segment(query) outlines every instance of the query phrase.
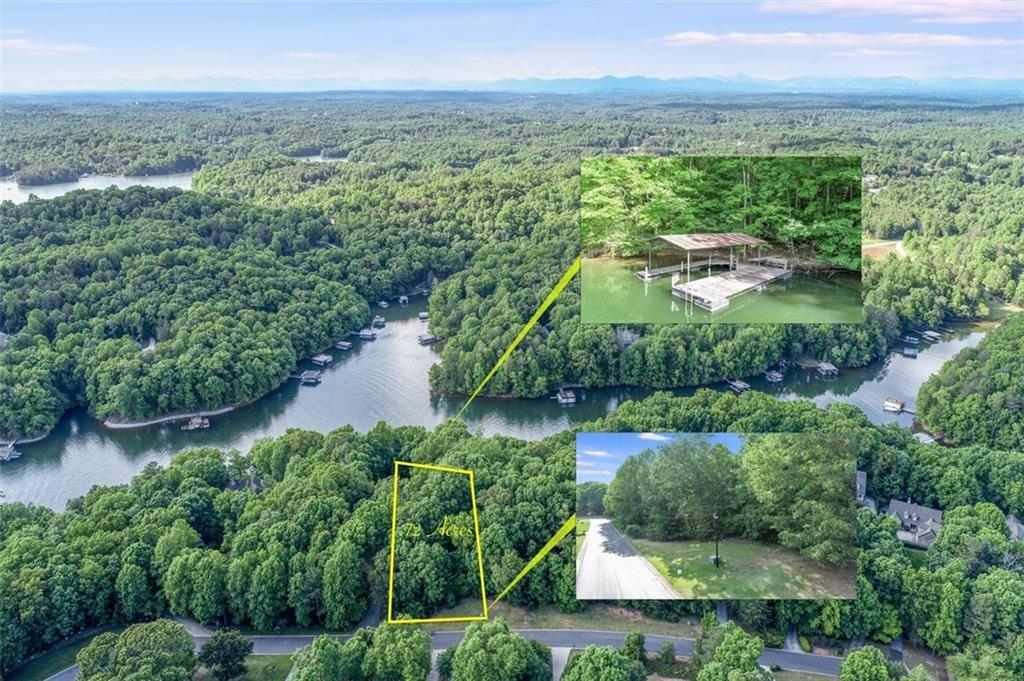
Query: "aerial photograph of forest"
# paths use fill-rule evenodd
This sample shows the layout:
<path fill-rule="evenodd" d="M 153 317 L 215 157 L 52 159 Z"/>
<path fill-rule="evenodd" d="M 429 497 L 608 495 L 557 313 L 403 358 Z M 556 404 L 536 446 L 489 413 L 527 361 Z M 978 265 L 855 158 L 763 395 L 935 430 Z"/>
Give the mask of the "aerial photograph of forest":
<path fill-rule="evenodd" d="M 810 157 L 788 156 L 611 156 L 588 158 L 582 160 L 580 231 L 584 259 L 581 270 L 581 316 L 584 323 L 764 323 L 862 323 L 860 277 L 861 249 L 861 159 L 857 157 Z"/>
<path fill-rule="evenodd" d="M 737 3 L 439 4 L 434 3 L 0 3 L 0 681 L 284 681 L 658 681 L 1016 681 L 1024 677 L 1024 159 L 1021 9 L 1014 0 L 973 3 L 752 0 Z M 711 310 L 668 290 L 758 266 L 785 275 Z M 617 452 L 612 435 L 638 442 L 634 452 Z"/>

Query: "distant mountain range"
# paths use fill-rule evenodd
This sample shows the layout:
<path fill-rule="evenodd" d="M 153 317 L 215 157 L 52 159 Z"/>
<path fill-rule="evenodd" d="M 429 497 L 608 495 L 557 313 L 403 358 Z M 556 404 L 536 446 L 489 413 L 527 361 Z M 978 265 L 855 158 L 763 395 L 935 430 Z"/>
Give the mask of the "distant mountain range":
<path fill-rule="evenodd" d="M 368 81 L 348 78 L 270 79 L 216 78 L 170 79 L 112 82 L 110 87 L 90 91 L 131 92 L 319 92 L 344 90 L 381 91 L 449 91 L 504 92 L 526 94 L 591 94 L 631 92 L 661 94 L 684 93 L 849 93 L 923 94 L 927 93 L 1024 95 L 1024 81 L 1017 79 L 960 78 L 914 79 L 903 77 L 861 77 L 841 78 L 797 77 L 780 80 L 760 79 L 739 75 L 726 77 L 688 77 L 663 79 L 644 76 L 546 79 L 536 78 L 487 81 L 448 81 L 428 79 L 395 79 Z"/>

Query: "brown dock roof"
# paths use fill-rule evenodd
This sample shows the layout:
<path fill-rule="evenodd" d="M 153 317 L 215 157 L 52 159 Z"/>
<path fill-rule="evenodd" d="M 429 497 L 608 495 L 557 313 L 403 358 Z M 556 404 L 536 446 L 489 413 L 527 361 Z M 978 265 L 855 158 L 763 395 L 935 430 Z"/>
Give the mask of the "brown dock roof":
<path fill-rule="evenodd" d="M 658 236 L 653 239 L 663 241 L 677 248 L 688 251 L 708 250 L 738 246 L 754 246 L 768 243 L 763 240 L 747 234 L 738 232 L 725 232 L 721 233 L 700 233 Z"/>

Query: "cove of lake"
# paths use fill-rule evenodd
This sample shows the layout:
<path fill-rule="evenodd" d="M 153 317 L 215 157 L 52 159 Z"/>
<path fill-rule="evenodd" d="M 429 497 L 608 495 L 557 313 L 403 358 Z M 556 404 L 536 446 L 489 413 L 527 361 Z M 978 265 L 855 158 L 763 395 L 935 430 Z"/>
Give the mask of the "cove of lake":
<path fill-rule="evenodd" d="M 113 185 L 122 189 L 132 186 L 144 186 L 165 188 L 172 187 L 184 189 L 191 189 L 193 177 L 196 171 L 142 176 L 108 175 L 100 174 L 86 175 L 73 182 L 63 182 L 29 186 L 18 185 L 13 176 L 0 177 L 0 201 L 9 200 L 16 204 L 22 203 L 28 200 L 31 194 L 40 199 L 53 199 L 74 190 L 85 189 L 105 189 Z M 347 162 L 347 158 L 324 157 L 320 155 L 294 157 L 301 162 L 318 163 Z"/>
<path fill-rule="evenodd" d="M 176 423 L 126 430 L 108 430 L 79 409 L 66 415 L 49 437 L 39 443 L 20 445 L 23 457 L 0 467 L 0 487 L 7 501 L 31 502 L 59 509 L 70 499 L 86 493 L 94 485 L 125 484 L 151 460 L 166 465 L 176 453 L 191 447 L 208 446 L 246 451 L 259 439 L 281 435 L 290 427 L 326 432 L 348 424 L 364 432 L 380 421 L 432 427 L 455 415 L 465 398 L 431 395 L 427 381 L 428 368 L 439 360 L 437 348 L 418 344 L 416 338 L 427 326 L 416 317 L 426 306 L 425 300 L 416 296 L 411 304 L 380 311 L 389 321 L 375 341 L 356 341 L 351 351 L 331 351 L 336 361 L 325 368 L 320 386 L 301 386 L 294 379 L 255 403 L 212 419 L 211 429 L 184 433 Z M 821 407 L 833 402 L 847 402 L 858 406 L 876 423 L 896 422 L 910 428 L 914 416 L 882 412 L 884 397 L 896 397 L 912 409 L 921 383 L 961 349 L 978 344 L 989 326 L 960 326 L 938 343 L 923 346 L 917 360 L 892 354 L 885 360 L 860 369 L 843 369 L 839 378 L 825 379 L 810 371 L 789 369 L 782 384 L 772 384 L 759 377 L 746 380 L 755 388 L 784 399 L 809 398 Z M 626 400 L 643 398 L 654 391 L 640 388 L 602 388 L 582 390 L 580 403 L 565 409 L 550 399 L 525 400 L 477 398 L 463 416 L 471 430 L 534 440 L 601 417 Z M 671 391 L 679 395 L 693 394 L 697 387 Z M 309 362 L 302 362 L 301 369 L 314 368 Z M 709 387 L 725 390 L 724 383 Z"/>

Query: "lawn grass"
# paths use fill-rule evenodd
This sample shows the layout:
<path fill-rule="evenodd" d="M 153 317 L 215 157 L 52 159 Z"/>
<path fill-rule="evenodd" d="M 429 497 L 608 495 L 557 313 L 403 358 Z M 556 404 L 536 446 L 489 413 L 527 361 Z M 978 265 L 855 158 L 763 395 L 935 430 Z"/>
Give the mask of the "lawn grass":
<path fill-rule="evenodd" d="M 13 671 L 4 678 L 10 681 L 40 681 L 75 664 L 75 658 L 78 652 L 88 645 L 100 633 L 112 632 L 118 634 L 125 629 L 119 626 L 106 628 L 81 638 L 75 638 L 71 641 L 58 644 L 21 667 Z"/>
<path fill-rule="evenodd" d="M 250 655 L 245 660 L 246 672 L 239 680 L 243 681 L 284 681 L 293 666 L 289 655 Z M 213 677 L 206 668 L 201 668 L 193 676 L 193 681 L 211 681 Z"/>
<path fill-rule="evenodd" d="M 651 618 L 631 609 L 605 604 L 589 604 L 583 612 L 570 614 L 558 612 L 553 606 L 547 606 L 531 611 L 502 602 L 488 609 L 490 620 L 499 617 L 504 618 L 512 629 L 571 629 L 626 632 L 639 631 L 649 634 L 657 634 L 691 638 L 695 637 L 699 631 L 699 618 L 693 617 L 681 622 L 670 622 Z M 436 613 L 434 617 L 454 617 L 479 614 L 479 602 L 469 599 L 450 609 Z M 467 623 L 449 623 L 440 622 L 423 625 L 428 632 L 463 630 Z"/>
<path fill-rule="evenodd" d="M 579 520 L 576 524 L 576 554 L 578 555 L 581 549 L 585 535 L 589 527 L 589 520 Z"/>
<path fill-rule="evenodd" d="M 856 567 L 854 562 L 841 566 L 824 566 L 784 547 L 728 537 L 720 542 L 721 567 L 716 568 L 709 558 L 715 552 L 715 543 L 710 541 L 659 542 L 632 538 L 632 543 L 672 585 L 683 599 L 788 599 L 853 598 L 855 594 Z"/>
<path fill-rule="evenodd" d="M 908 547 L 904 547 L 904 550 L 914 568 L 921 568 L 926 562 L 928 554 L 927 550 Z"/>

